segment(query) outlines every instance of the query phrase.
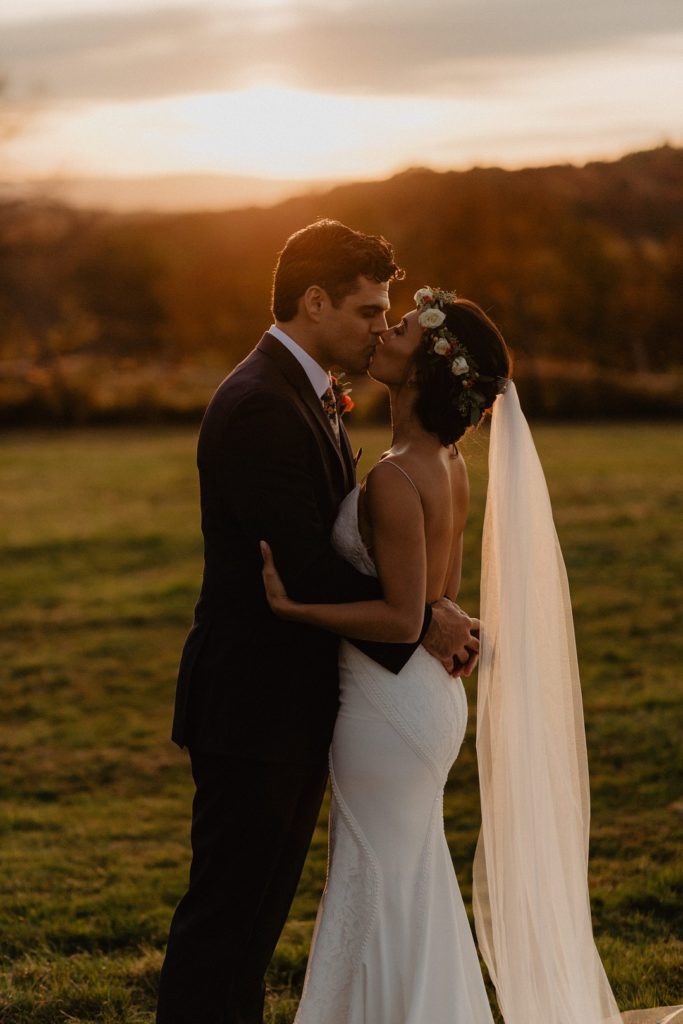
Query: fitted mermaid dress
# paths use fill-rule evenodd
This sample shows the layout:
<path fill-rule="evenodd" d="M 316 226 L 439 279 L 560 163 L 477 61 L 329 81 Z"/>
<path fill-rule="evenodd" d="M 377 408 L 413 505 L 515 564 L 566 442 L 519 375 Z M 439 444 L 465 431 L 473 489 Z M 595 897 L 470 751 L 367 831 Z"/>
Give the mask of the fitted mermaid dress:
<path fill-rule="evenodd" d="M 328 876 L 315 927 L 304 987 L 294 1024 L 492 1024 L 492 1017 L 475 947 L 445 837 L 443 819 L 443 792 L 449 771 L 458 754 L 467 724 L 467 702 L 462 680 L 450 677 L 440 663 L 419 646 L 398 676 L 381 667 L 345 640 L 340 647 L 340 706 L 330 752 L 331 800 Z M 333 545 L 354 567 L 371 576 L 377 572 L 358 531 L 358 486 L 341 505 L 333 533 Z"/>

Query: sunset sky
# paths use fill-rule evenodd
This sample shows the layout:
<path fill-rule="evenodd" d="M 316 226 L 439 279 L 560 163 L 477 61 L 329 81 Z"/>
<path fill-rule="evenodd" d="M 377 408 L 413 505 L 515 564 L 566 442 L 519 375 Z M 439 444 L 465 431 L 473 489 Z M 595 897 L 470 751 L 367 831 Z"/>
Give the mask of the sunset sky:
<path fill-rule="evenodd" d="M 0 7 L 0 72 L 8 79 L 3 116 L 22 114 L 23 131 L 1 151 L 0 175 L 127 175 L 188 172 L 214 172 L 300 179 L 378 177 L 408 166 L 465 167 L 474 163 L 513 166 L 605 157 L 666 142 L 683 143 L 683 0 L 363 0 L 157 0 L 2 0 Z"/>

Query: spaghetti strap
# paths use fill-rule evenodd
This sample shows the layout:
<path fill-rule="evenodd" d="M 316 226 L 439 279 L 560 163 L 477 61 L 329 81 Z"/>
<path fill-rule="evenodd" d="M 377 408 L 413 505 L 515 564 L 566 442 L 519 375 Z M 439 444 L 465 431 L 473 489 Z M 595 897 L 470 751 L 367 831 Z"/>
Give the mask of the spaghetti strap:
<path fill-rule="evenodd" d="M 420 493 L 414 482 L 407 472 L 397 463 L 388 458 L 386 459 L 381 459 L 379 464 L 388 464 L 393 466 L 402 473 L 409 482 L 415 491 L 420 501 L 422 501 Z"/>

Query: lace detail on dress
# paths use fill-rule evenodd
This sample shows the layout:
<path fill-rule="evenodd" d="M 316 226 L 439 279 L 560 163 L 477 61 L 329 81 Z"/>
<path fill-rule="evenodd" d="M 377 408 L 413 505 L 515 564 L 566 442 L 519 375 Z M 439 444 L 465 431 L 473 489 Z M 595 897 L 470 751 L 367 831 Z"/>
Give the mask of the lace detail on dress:
<path fill-rule="evenodd" d="M 435 845 L 437 838 L 443 830 L 443 788 L 435 797 L 432 809 L 429 827 L 425 842 L 422 858 L 422 866 L 417 891 L 417 927 L 416 938 L 418 947 L 424 943 L 427 930 L 429 883 L 433 866 Z"/>
<path fill-rule="evenodd" d="M 358 522 L 358 504 L 360 492 L 360 485 L 356 485 L 354 489 L 348 493 L 340 505 L 335 523 L 332 530 L 331 541 L 333 548 L 356 569 L 364 574 L 376 577 L 377 573 L 374 563 L 361 537 Z"/>
<path fill-rule="evenodd" d="M 374 854 L 341 794 L 335 778 L 333 761 L 330 755 L 330 771 L 332 795 L 329 824 L 328 882 L 322 897 L 311 947 L 312 951 L 300 1005 L 294 1024 L 320 1024 L 319 1018 L 309 1017 L 308 1008 L 327 1006 L 329 1021 L 347 1021 L 352 979 L 362 959 L 380 901 L 381 876 Z M 344 886 L 332 888 L 329 884 L 329 868 L 333 863 L 336 874 L 344 879 Z M 324 911 L 325 930 L 318 929 Z"/>

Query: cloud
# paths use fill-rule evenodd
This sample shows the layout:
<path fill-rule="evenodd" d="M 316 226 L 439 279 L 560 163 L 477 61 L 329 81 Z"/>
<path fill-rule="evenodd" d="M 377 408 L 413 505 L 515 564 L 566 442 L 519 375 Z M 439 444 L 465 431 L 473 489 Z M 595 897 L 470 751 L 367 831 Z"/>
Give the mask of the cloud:
<path fill-rule="evenodd" d="M 375 0 L 374 4 L 352 2 L 282 3 L 271 6 L 256 3 L 209 0 L 204 3 L 45 16 L 41 18 L 0 20 L 0 67 L 7 73 L 16 95 L 40 82 L 49 99 L 71 101 L 130 100 L 239 88 L 264 76 L 316 91 L 395 95 L 455 95 L 496 86 L 502 78 L 525 70 L 530 61 L 619 46 L 642 36 L 683 33 L 683 6 L 679 0 L 488 0 L 430 0 L 418 6 L 417 0 Z"/>

